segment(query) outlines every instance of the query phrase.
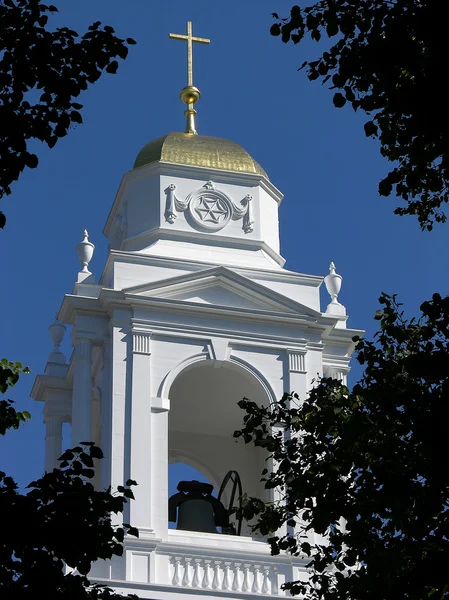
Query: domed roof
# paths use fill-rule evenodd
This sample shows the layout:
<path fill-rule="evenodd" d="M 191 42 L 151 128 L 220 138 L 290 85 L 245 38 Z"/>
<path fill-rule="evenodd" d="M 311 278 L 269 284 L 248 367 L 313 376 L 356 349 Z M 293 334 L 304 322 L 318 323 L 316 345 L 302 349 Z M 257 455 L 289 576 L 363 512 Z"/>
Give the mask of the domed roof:
<path fill-rule="evenodd" d="M 206 167 L 237 172 L 258 174 L 268 178 L 267 172 L 238 144 L 229 140 L 220 138 L 187 133 L 173 132 L 155 139 L 144 146 L 137 156 L 134 166 L 136 168 L 158 161 L 184 165 Z"/>

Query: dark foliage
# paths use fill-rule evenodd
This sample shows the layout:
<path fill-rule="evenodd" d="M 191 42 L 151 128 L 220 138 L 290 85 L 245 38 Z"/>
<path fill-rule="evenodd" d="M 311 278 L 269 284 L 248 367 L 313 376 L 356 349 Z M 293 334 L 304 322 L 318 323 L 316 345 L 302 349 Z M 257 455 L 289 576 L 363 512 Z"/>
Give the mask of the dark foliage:
<path fill-rule="evenodd" d="M 29 151 L 29 140 L 38 140 L 51 147 L 67 134 L 70 127 L 82 122 L 81 110 L 83 105 L 73 100 L 91 84 L 98 80 L 103 72 L 116 73 L 118 66 L 117 58 L 125 59 L 128 52 L 128 45 L 136 43 L 130 38 L 124 40 L 117 37 L 112 26 L 101 26 L 100 22 L 93 23 L 82 36 L 67 27 L 51 28 L 48 17 L 58 11 L 55 6 L 42 4 L 40 0 L 0 0 L 0 197 L 11 192 L 10 186 L 20 175 L 26 167 L 34 168 L 39 164 L 37 155 Z M 5 226 L 5 216 L 0 212 L 0 227 Z"/>
<path fill-rule="evenodd" d="M 305 1 L 305 7 L 293 6 L 289 18 L 281 18 L 274 13 L 276 22 L 271 28 L 272 35 L 280 36 L 284 42 L 299 43 L 308 36 L 325 48 L 318 59 L 305 61 L 301 68 L 306 67 L 308 79 L 329 82 L 334 90 L 334 105 L 339 108 L 350 102 L 355 111 L 359 109 L 370 115 L 365 125 L 365 135 L 379 139 L 382 156 L 395 163 L 395 168 L 379 183 L 379 193 L 387 197 L 394 191 L 406 204 L 395 209 L 398 215 L 416 215 L 422 228 L 432 229 L 433 223 L 447 220 L 441 208 L 448 200 L 449 160 L 449 126 L 444 75 L 448 61 L 446 30 L 449 13 L 447 3 L 433 0 L 322 0 L 314 4 Z"/>
<path fill-rule="evenodd" d="M 257 519 L 256 529 L 264 535 L 276 532 L 284 523 L 293 528 L 288 535 L 271 537 L 270 542 L 274 555 L 285 549 L 296 555 L 310 557 L 312 582 L 291 582 L 284 586 L 293 593 L 326 600 L 422 600 L 426 598 L 441 600 L 449 597 L 449 487 L 447 429 L 449 418 L 449 299 L 435 294 L 432 301 L 422 303 L 420 320 L 406 320 L 394 297 L 381 296 L 382 310 L 377 313 L 381 328 L 374 342 L 356 338 L 357 359 L 364 367 L 363 377 L 351 392 L 338 380 L 322 379 L 306 400 L 294 394 L 284 396 L 278 404 L 265 409 L 246 399 L 239 404 L 246 412 L 243 429 L 234 435 L 268 450 L 275 460 L 275 472 L 264 471 L 265 488 L 279 490 L 286 503 L 264 503 L 257 499 L 245 499 L 244 517 Z M 290 433 L 286 438 L 279 428 Z M 313 530 L 319 537 L 309 536 Z"/>

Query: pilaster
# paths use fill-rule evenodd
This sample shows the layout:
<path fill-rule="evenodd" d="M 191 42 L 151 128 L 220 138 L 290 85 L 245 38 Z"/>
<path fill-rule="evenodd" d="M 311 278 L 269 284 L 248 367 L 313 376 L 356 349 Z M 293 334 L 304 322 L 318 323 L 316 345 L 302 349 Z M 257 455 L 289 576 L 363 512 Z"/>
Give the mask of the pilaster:
<path fill-rule="evenodd" d="M 135 501 L 130 504 L 130 523 L 141 531 L 152 529 L 151 482 L 154 456 L 151 451 L 151 444 L 153 432 L 151 413 L 151 391 L 150 387 L 151 377 L 151 354 L 150 350 L 151 336 L 151 331 L 142 331 L 133 329 L 131 333 L 131 342 L 128 348 L 131 354 L 129 363 L 132 363 L 130 432 L 129 444 L 130 448 L 130 477 L 138 482 L 138 486 L 134 489 Z"/>
<path fill-rule="evenodd" d="M 75 344 L 73 376 L 72 424 L 72 446 L 75 446 L 81 442 L 91 441 L 92 415 L 92 379 L 91 375 L 92 363 L 92 341 L 87 338 L 76 338 L 74 344 Z"/>
<path fill-rule="evenodd" d="M 305 401 L 307 394 L 307 375 L 306 362 L 307 352 L 305 343 L 302 347 L 296 348 L 288 348 L 286 351 L 288 364 L 287 365 L 287 377 L 285 377 L 285 385 L 284 392 L 291 393 L 295 392 L 299 397 L 301 401 Z"/>

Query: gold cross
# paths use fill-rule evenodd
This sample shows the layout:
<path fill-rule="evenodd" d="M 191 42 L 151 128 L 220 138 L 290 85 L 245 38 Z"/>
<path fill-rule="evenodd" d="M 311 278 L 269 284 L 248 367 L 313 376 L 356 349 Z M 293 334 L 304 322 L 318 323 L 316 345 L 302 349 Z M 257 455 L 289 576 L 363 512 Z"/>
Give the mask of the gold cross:
<path fill-rule="evenodd" d="M 170 33 L 169 37 L 173 39 L 178 39 L 187 41 L 187 55 L 188 77 L 188 86 L 193 86 L 193 42 L 208 44 L 210 43 L 210 39 L 195 37 L 192 34 L 192 22 L 188 20 L 187 25 L 187 35 Z"/>

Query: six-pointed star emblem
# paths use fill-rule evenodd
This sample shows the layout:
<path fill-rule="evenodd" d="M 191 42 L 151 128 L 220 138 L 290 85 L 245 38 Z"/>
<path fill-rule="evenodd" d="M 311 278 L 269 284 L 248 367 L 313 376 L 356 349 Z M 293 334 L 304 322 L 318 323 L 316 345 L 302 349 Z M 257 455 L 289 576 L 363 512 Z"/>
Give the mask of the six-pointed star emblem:
<path fill-rule="evenodd" d="M 198 206 L 195 209 L 199 216 L 202 221 L 217 224 L 224 219 L 225 219 L 228 214 L 227 207 L 217 198 L 210 198 L 202 196 L 199 200 Z"/>

